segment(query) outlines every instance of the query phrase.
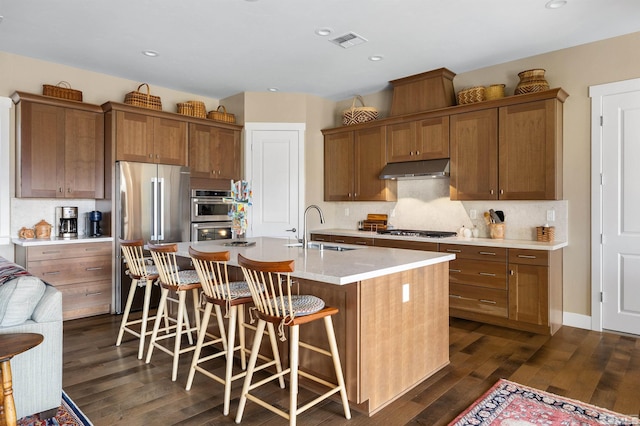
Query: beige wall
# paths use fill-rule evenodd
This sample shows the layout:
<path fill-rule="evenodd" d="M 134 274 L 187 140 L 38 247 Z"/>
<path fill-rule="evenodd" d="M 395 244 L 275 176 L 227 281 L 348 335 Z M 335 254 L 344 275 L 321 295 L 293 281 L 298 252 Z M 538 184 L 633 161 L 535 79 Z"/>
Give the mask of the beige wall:
<path fill-rule="evenodd" d="M 546 78 L 552 87 L 563 87 L 570 95 L 564 105 L 564 198 L 568 204 L 568 247 L 564 249 L 564 312 L 588 316 L 591 310 L 590 213 L 590 146 L 591 142 L 590 125 L 590 100 L 588 96 L 589 86 L 640 77 L 640 55 L 635 54 L 640 47 L 640 32 L 628 35 L 557 51 L 459 74 L 453 79 L 456 91 L 467 87 L 500 83 L 506 84 L 506 95 L 512 94 L 518 82 L 518 72 L 533 68 L 546 68 Z M 377 107 L 382 116 L 386 116 L 390 102 L 389 91 L 365 96 L 366 105 Z M 351 105 L 351 98 L 338 103 L 336 110 L 336 121 L 339 116 L 339 112 Z"/>
<path fill-rule="evenodd" d="M 453 79 L 456 90 L 471 86 L 505 82 L 507 94 L 512 93 L 518 81 L 517 72 L 532 68 L 543 68 L 547 70 L 546 76 L 552 87 L 563 87 L 570 95 L 564 107 L 564 197 L 568 204 L 569 225 L 568 234 L 569 246 L 564 251 L 564 311 L 581 315 L 590 315 L 590 101 L 588 97 L 588 86 L 640 77 L 640 56 L 634 54 L 640 46 L 640 32 L 629 35 L 459 74 Z M 263 93 L 244 93 L 227 98 L 222 101 L 229 111 L 238 115 L 239 122 L 306 122 L 306 204 L 321 203 L 328 216 L 337 217 L 344 203 L 323 203 L 323 143 L 320 129 L 340 125 L 341 111 L 351 106 L 352 98 L 337 103 L 303 94 Z M 137 88 L 137 82 L 0 52 L 0 65 L 2 72 L 0 83 L 0 96 L 8 96 L 16 89 L 41 94 L 42 83 L 54 84 L 61 80 L 69 81 L 73 87 L 84 91 L 85 102 L 100 104 L 108 100 L 121 101 L 126 93 Z M 152 94 L 161 96 L 165 111 L 175 111 L 175 103 L 194 98 L 205 101 L 209 110 L 217 107 L 218 101 L 159 87 L 152 86 Z M 389 90 L 364 96 L 366 105 L 379 108 L 381 117 L 387 116 L 392 97 Z M 0 256 L 8 251 L 7 246 L 0 248 Z M 371 203 L 372 210 L 379 204 Z"/>

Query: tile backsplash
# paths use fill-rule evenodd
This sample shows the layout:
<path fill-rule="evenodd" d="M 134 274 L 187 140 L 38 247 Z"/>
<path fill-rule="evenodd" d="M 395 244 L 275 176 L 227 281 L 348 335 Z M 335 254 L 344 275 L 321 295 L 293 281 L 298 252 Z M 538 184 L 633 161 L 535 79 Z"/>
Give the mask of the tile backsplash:
<path fill-rule="evenodd" d="M 95 200 L 79 199 L 41 199 L 11 198 L 11 236 L 16 238 L 20 228 L 25 227 L 32 227 L 42 219 L 53 225 L 52 234 L 53 236 L 57 230 L 55 222 L 55 208 L 62 206 L 71 206 L 78 207 L 78 230 L 79 236 L 85 235 L 86 225 L 85 220 L 88 212 L 95 210 Z"/>
<path fill-rule="evenodd" d="M 453 201 L 449 200 L 449 179 L 425 179 L 423 180 L 402 180 L 398 182 L 398 202 L 348 202 L 330 203 L 327 208 L 333 208 L 334 223 L 326 223 L 325 227 L 336 228 L 357 229 L 358 220 L 365 220 L 368 213 L 385 213 L 389 215 L 389 224 L 397 228 L 419 229 L 445 231 L 456 231 L 462 226 L 469 227 L 478 226 L 480 237 L 489 237 L 488 228 L 485 224 L 483 213 L 491 209 L 504 211 L 506 228 L 505 239 L 536 240 L 536 227 L 547 224 L 555 227 L 555 240 L 560 241 L 568 241 L 568 204 L 567 200 L 553 201 Z M 547 211 L 552 211 L 555 221 L 547 221 Z M 475 210 L 476 218 L 471 220 L 471 210 Z"/>

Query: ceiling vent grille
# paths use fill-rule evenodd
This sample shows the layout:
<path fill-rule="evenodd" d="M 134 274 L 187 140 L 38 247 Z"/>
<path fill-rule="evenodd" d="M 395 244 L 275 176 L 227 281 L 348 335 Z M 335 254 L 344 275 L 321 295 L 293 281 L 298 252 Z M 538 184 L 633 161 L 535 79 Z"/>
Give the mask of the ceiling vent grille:
<path fill-rule="evenodd" d="M 344 48 L 349 48 L 369 41 L 363 37 L 356 34 L 352 32 L 346 34 L 331 40 L 330 41 L 335 44 Z"/>

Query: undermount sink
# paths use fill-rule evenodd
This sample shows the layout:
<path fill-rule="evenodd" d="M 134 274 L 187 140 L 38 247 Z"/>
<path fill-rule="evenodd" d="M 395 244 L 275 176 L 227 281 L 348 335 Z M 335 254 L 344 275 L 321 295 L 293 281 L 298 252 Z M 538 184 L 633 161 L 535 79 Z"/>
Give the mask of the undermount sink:
<path fill-rule="evenodd" d="M 307 249 L 324 250 L 335 251 L 339 252 L 346 251 L 357 250 L 357 248 L 332 245 L 322 243 L 310 242 L 307 245 Z M 287 247 L 302 247 L 302 243 L 293 243 L 291 244 L 286 244 Z"/>

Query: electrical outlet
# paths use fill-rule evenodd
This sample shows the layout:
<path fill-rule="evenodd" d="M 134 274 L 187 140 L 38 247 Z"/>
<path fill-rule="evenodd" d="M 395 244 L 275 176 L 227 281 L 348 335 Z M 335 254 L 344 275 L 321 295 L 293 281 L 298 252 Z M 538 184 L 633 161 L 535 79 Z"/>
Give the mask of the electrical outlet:
<path fill-rule="evenodd" d="M 410 285 L 409 283 L 405 283 L 402 287 L 402 302 L 404 303 L 409 302 L 410 298 Z"/>
<path fill-rule="evenodd" d="M 474 220 L 475 219 L 477 218 L 477 210 L 475 209 L 471 209 L 469 212 L 470 219 Z"/>
<path fill-rule="evenodd" d="M 555 210 L 547 210 L 546 213 L 546 221 L 549 222 L 554 222 L 555 220 Z"/>
<path fill-rule="evenodd" d="M 348 217 L 350 213 L 349 210 L 349 208 L 345 208 L 344 211 L 344 215 Z"/>

